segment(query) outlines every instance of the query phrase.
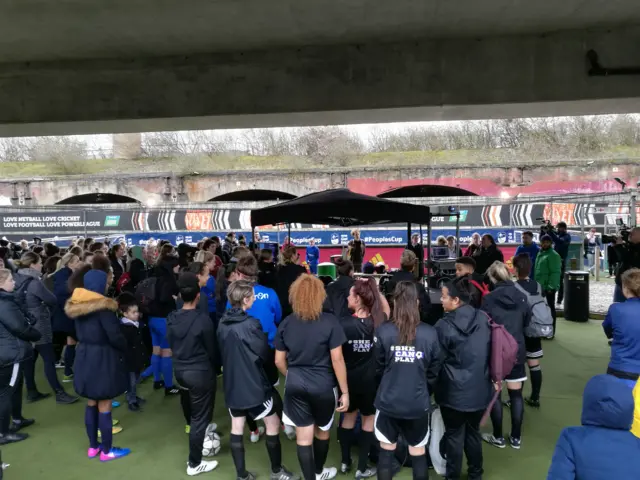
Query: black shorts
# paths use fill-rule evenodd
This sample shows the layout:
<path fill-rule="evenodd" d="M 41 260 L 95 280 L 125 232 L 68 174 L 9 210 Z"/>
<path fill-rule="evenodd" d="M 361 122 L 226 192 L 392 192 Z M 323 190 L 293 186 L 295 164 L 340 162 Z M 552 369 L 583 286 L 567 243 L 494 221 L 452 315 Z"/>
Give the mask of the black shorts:
<path fill-rule="evenodd" d="M 321 430 L 326 431 L 330 430 L 333 422 L 338 399 L 337 387 L 320 394 L 305 392 L 298 389 L 294 391 L 285 388 L 282 420 L 284 424 L 297 427 L 304 427 L 314 425 L 318 426 Z"/>
<path fill-rule="evenodd" d="M 274 404 L 274 400 L 275 399 L 271 398 L 260 405 L 246 409 L 229 409 L 230 417 L 237 418 L 243 417 L 250 418 L 256 421 L 265 418 L 269 416 L 273 413 L 275 413 Z"/>
<path fill-rule="evenodd" d="M 417 419 L 398 419 L 388 416 L 378 410 L 375 415 L 374 429 L 376 437 L 381 443 L 393 444 L 397 443 L 399 436 L 402 435 L 409 446 L 418 448 L 424 447 L 428 444 L 430 433 L 430 418 L 427 412 L 424 417 Z"/>
<path fill-rule="evenodd" d="M 374 404 L 376 394 L 376 390 L 368 388 L 363 391 L 354 390 L 350 388 L 349 393 L 349 408 L 348 412 L 352 412 L 359 411 L 361 415 L 366 416 L 374 415 L 376 411 Z"/>
<path fill-rule="evenodd" d="M 509 383 L 523 382 L 527 380 L 526 370 L 524 364 L 518 364 L 513 367 L 511 372 L 506 376 L 505 381 Z"/>
<path fill-rule="evenodd" d="M 525 337 L 525 341 L 526 353 L 527 359 L 539 359 L 543 358 L 543 352 L 541 338 L 537 337 Z"/>

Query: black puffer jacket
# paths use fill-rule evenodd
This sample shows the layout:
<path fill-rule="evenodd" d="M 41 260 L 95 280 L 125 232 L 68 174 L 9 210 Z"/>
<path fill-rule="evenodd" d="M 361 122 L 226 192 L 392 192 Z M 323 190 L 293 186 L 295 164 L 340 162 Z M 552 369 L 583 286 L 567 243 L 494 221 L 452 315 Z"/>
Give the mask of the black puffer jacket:
<path fill-rule="evenodd" d="M 526 357 L 526 353 L 524 339 L 524 331 L 529 324 L 531 319 L 531 313 L 526 296 L 515 287 L 513 281 L 503 281 L 495 285 L 495 289 L 483 297 L 482 309 L 498 324 L 503 325 L 518 343 L 519 347 L 518 355 L 517 364 L 524 364 Z"/>
<path fill-rule="evenodd" d="M 12 294 L 0 290 L 0 367 L 7 367 L 24 361 L 32 357 L 33 353 L 33 349 L 30 342 L 37 342 L 41 337 L 40 333 L 32 326 L 28 322 Z"/>
<path fill-rule="evenodd" d="M 441 320 L 436 324 L 443 360 L 435 394 L 438 404 L 460 411 L 467 412 L 479 411 L 486 408 L 490 400 L 492 389 L 489 368 L 491 345 L 491 334 L 486 314 L 477 310 L 469 305 L 465 305 L 452 312 L 447 312 Z"/>
<path fill-rule="evenodd" d="M 348 308 L 348 303 L 347 299 L 349 295 L 351 287 L 354 285 L 354 279 L 350 276 L 340 276 L 338 279 L 326 286 L 326 292 L 327 296 L 323 307 L 323 311 L 332 314 L 338 318 L 342 318 L 350 316 L 351 314 Z"/>
<path fill-rule="evenodd" d="M 41 339 L 35 344 L 45 344 L 52 343 L 53 339 L 52 320 L 52 313 L 57 306 L 57 298 L 52 292 L 48 290 L 40 279 L 40 275 L 36 270 L 29 268 L 19 269 L 14 276 L 16 291 L 21 288 L 26 288 L 26 305 L 30 318 L 35 322 L 33 326 L 41 333 Z"/>
<path fill-rule="evenodd" d="M 235 409 L 247 409 L 261 405 L 271 397 L 272 386 L 265 369 L 265 364 L 270 357 L 271 350 L 269 346 L 267 336 L 262 329 L 260 322 L 239 308 L 233 308 L 225 312 L 218 328 L 218 344 L 223 358 L 225 398 L 228 408 Z M 237 387 L 242 384 L 242 388 Z"/>

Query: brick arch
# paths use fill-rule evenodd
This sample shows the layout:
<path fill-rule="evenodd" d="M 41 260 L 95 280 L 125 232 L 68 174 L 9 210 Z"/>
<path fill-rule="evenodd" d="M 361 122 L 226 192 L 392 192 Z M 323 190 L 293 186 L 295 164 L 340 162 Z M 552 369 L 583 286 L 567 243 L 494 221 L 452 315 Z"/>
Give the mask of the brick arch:
<path fill-rule="evenodd" d="M 330 187 L 315 189 L 304 184 L 303 182 L 286 178 L 285 174 L 280 176 L 274 175 L 266 175 L 260 178 L 254 177 L 242 178 L 239 172 L 236 172 L 235 179 L 202 177 L 194 179 L 185 180 L 185 190 L 190 201 L 200 202 L 213 201 L 220 201 L 218 197 L 230 196 L 248 191 L 262 191 L 281 192 L 290 198 L 302 196 Z"/>
<path fill-rule="evenodd" d="M 85 180 L 78 180 L 71 177 L 41 182 L 31 182 L 31 192 L 36 204 L 45 205 L 63 204 L 76 197 L 85 197 L 89 203 L 96 203 L 91 197 L 99 194 L 114 198 L 117 202 L 125 197 L 132 201 L 145 203 L 152 199 L 157 203 L 164 201 L 163 195 L 165 183 L 164 178 L 132 178 L 96 177 Z"/>
<path fill-rule="evenodd" d="M 91 204 L 132 203 L 139 203 L 139 200 L 125 195 L 100 192 L 93 193 L 81 194 L 71 196 L 58 201 L 55 205 L 68 205 Z"/>

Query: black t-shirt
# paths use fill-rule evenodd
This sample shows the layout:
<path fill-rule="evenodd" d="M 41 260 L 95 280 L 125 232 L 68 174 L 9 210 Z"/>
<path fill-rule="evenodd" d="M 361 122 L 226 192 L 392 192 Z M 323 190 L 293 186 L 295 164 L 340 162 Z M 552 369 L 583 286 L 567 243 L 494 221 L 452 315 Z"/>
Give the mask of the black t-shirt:
<path fill-rule="evenodd" d="M 348 382 L 350 391 L 361 392 L 367 388 L 371 388 L 375 389 L 375 372 L 376 360 L 374 354 L 374 328 L 373 319 L 369 317 L 365 318 L 360 318 L 353 316 L 343 317 L 340 321 L 346 336 L 346 341 L 343 347 L 343 354 L 347 370 Z"/>
<path fill-rule="evenodd" d="M 287 352 L 288 371 L 287 380 L 287 389 L 300 389 L 310 392 L 324 392 L 336 386 L 336 382 L 330 355 L 331 350 L 344 344 L 346 340 L 344 331 L 337 318 L 329 313 L 322 313 L 317 321 L 303 321 L 293 314 L 284 319 L 280 324 L 274 342 L 277 350 Z"/>

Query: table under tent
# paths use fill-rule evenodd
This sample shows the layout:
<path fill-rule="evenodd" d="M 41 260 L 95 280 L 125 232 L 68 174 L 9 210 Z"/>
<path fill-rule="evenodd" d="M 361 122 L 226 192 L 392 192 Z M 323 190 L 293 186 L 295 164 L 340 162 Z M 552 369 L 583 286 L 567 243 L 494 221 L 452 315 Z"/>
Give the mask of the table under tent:
<path fill-rule="evenodd" d="M 311 194 L 263 208 L 251 211 L 251 221 L 253 232 L 258 227 L 266 225 L 288 224 L 290 234 L 291 223 L 300 223 L 330 225 L 343 227 L 374 226 L 402 223 L 407 223 L 407 239 L 409 244 L 412 232 L 412 225 L 419 225 L 421 242 L 426 249 L 425 260 L 429 260 L 431 253 L 431 218 L 437 216 L 456 217 L 456 238 L 459 238 L 459 213 L 456 207 L 432 207 L 394 201 L 352 192 L 344 187 Z M 439 303 L 439 291 L 430 290 L 432 303 Z M 427 227 L 427 237 L 426 246 L 422 233 L 423 226 Z M 429 274 L 429 262 L 427 262 L 427 277 Z"/>

